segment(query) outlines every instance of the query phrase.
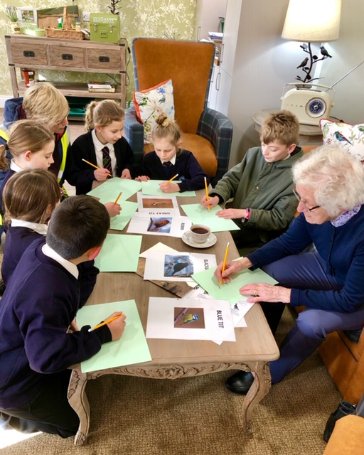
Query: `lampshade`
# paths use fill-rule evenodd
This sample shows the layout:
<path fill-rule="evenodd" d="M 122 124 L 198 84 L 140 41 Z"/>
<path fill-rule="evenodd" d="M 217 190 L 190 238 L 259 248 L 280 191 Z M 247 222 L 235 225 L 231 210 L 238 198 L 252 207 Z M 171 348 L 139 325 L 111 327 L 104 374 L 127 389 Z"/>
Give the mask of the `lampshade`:
<path fill-rule="evenodd" d="M 285 21 L 282 34 L 282 38 L 304 42 L 326 42 L 338 39 L 339 35 L 341 8 L 341 0 L 290 0 L 286 15 Z"/>

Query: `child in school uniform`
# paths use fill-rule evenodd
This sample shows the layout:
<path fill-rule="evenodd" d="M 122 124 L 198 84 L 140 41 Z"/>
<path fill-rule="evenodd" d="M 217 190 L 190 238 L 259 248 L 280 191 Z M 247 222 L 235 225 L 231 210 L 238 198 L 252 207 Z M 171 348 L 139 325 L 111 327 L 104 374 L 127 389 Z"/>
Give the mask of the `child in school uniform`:
<path fill-rule="evenodd" d="M 135 180 L 146 181 L 150 179 L 159 180 L 166 180 L 160 184 L 161 190 L 166 193 L 177 192 L 182 192 L 190 190 L 198 190 L 204 188 L 204 179 L 206 175 L 197 160 L 191 152 L 186 150 L 180 149 L 181 139 L 181 134 L 178 125 L 164 114 L 162 114 L 156 119 L 156 124 L 152 131 L 152 140 L 154 147 L 154 151 L 144 155 L 139 175 Z M 176 179 L 180 182 L 168 181 L 178 174 Z"/>
<path fill-rule="evenodd" d="M 110 225 L 110 221 L 106 208 L 95 199 L 87 196 L 73 196 L 60 203 L 51 215 L 46 238 L 35 241 L 27 248 L 9 281 L 0 305 L 0 418 L 14 428 L 29 432 L 42 431 L 66 437 L 73 435 L 78 431 L 79 419 L 67 401 L 67 390 L 72 366 L 90 358 L 100 350 L 103 343 L 121 338 L 125 324 L 125 317 L 120 311 L 113 314 L 119 318 L 90 332 L 87 325 L 78 330 L 73 324 L 79 305 L 79 289 L 77 265 L 95 258 L 99 252 Z"/>
<path fill-rule="evenodd" d="M 5 220 L 7 227 L 6 239 L 3 249 L 3 259 L 1 269 L 2 278 L 5 288 L 26 248 L 35 240 L 44 238 L 47 232 L 48 222 L 53 211 L 60 201 L 61 190 L 55 176 L 50 171 L 36 169 L 22 171 L 13 175 L 7 182 L 3 191 L 3 199 L 5 210 Z M 80 306 L 84 304 L 93 290 L 99 270 L 94 265 L 94 261 L 87 261 L 78 265 L 80 289 Z"/>
<path fill-rule="evenodd" d="M 71 147 L 71 157 L 70 178 L 72 182 L 76 187 L 76 194 L 85 194 L 91 190 L 94 181 L 102 182 L 111 177 L 120 177 L 126 179 L 131 179 L 131 170 L 133 162 L 133 154 L 131 148 L 126 140 L 123 136 L 124 120 L 125 114 L 121 106 L 114 100 L 103 100 L 101 101 L 94 101 L 89 104 L 86 111 L 85 120 L 85 127 L 88 132 L 80 136 L 74 141 Z M 97 166 L 96 170 L 92 165 Z"/>
<path fill-rule="evenodd" d="M 0 145 L 0 169 L 6 171 L 3 179 L 0 185 L 0 206 L 3 214 L 2 194 L 3 189 L 7 181 L 14 173 L 29 169 L 43 169 L 47 170 L 53 162 L 53 152 L 55 140 L 53 133 L 38 122 L 33 120 L 21 120 L 14 123 L 10 129 L 10 133 L 8 141 L 6 145 Z M 7 157 L 7 151 L 10 151 L 12 158 L 9 165 Z"/>

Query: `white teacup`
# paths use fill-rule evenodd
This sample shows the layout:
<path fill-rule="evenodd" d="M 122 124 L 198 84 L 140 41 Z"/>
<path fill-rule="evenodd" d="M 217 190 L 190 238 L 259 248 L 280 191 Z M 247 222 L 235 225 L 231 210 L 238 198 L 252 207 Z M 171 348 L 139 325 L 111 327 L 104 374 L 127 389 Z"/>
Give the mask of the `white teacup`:
<path fill-rule="evenodd" d="M 189 234 L 190 239 L 194 242 L 197 243 L 201 244 L 206 242 L 210 235 L 211 231 L 209 227 L 204 225 L 197 224 L 193 224 L 190 229 Z"/>

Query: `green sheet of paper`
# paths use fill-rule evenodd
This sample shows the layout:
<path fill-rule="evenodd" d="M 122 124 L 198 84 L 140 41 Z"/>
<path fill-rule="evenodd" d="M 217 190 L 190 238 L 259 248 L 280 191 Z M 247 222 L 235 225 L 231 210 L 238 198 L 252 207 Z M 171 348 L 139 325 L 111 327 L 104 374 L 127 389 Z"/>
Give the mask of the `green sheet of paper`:
<path fill-rule="evenodd" d="M 177 192 L 169 193 L 165 193 L 160 190 L 159 185 L 164 181 L 162 180 L 150 180 L 146 182 L 142 182 L 142 193 L 146 195 L 169 196 L 187 197 L 191 197 L 196 196 L 196 192 L 194 191 Z M 176 183 L 180 183 L 180 181 L 176 180 L 175 181 Z"/>
<path fill-rule="evenodd" d="M 205 208 L 200 204 L 186 204 L 180 206 L 184 211 L 193 224 L 202 224 L 210 227 L 211 232 L 216 232 L 236 230 L 240 229 L 232 220 L 219 217 L 215 214 L 222 208 L 219 206 L 214 207 L 209 210 Z"/>
<path fill-rule="evenodd" d="M 105 240 L 100 253 L 95 260 L 95 265 L 99 268 L 100 272 L 136 272 L 138 265 L 139 256 L 141 247 L 142 237 L 141 235 L 108 234 Z"/>
<path fill-rule="evenodd" d="M 121 191 L 122 195 L 119 201 L 120 204 L 131 196 L 137 192 L 141 190 L 141 182 L 137 182 L 133 180 L 123 179 L 116 177 L 109 179 L 92 190 L 87 194 L 94 197 L 98 198 L 100 202 L 104 204 L 108 202 L 112 202 L 116 200 L 116 199 Z"/>
<path fill-rule="evenodd" d="M 130 220 L 136 211 L 138 207 L 137 203 L 126 201 L 122 201 L 124 202 L 120 203 L 122 211 L 121 211 L 120 215 L 110 218 L 110 228 L 116 230 L 123 230 L 124 228 Z"/>
<path fill-rule="evenodd" d="M 231 303 L 235 303 L 243 298 L 239 291 L 239 289 L 243 286 L 250 283 L 262 283 L 275 284 L 278 282 L 261 269 L 257 269 L 253 271 L 249 270 L 245 270 L 233 277 L 230 283 L 219 285 L 214 276 L 214 267 L 207 270 L 193 274 L 192 277 L 207 293 L 217 300 L 227 300 Z"/>
<path fill-rule="evenodd" d="M 109 316 L 116 311 L 122 311 L 126 316 L 126 324 L 124 332 L 122 336 L 119 340 L 103 344 L 99 352 L 89 359 L 81 363 L 81 371 L 84 373 L 127 365 L 150 361 L 151 357 L 137 308 L 134 300 L 127 300 L 125 301 L 115 302 L 93 305 L 87 305 L 79 310 L 76 316 L 76 320 L 79 327 L 86 325 L 94 326 Z"/>

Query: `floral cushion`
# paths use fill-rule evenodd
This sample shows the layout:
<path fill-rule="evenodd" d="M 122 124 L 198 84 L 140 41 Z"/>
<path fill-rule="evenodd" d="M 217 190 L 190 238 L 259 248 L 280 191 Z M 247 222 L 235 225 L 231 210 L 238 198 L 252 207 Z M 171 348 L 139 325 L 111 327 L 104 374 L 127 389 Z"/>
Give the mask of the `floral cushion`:
<path fill-rule="evenodd" d="M 161 113 L 165 113 L 173 121 L 175 116 L 172 80 L 168 80 L 146 90 L 138 91 L 134 91 L 133 100 L 138 120 L 144 125 L 144 140 L 147 142 L 151 142 L 151 134 L 157 118 Z"/>
<path fill-rule="evenodd" d="M 351 125 L 341 122 L 336 123 L 325 119 L 321 119 L 320 124 L 323 135 L 323 144 L 339 144 L 353 156 L 357 158 L 361 161 L 364 161 L 364 124 Z"/>

